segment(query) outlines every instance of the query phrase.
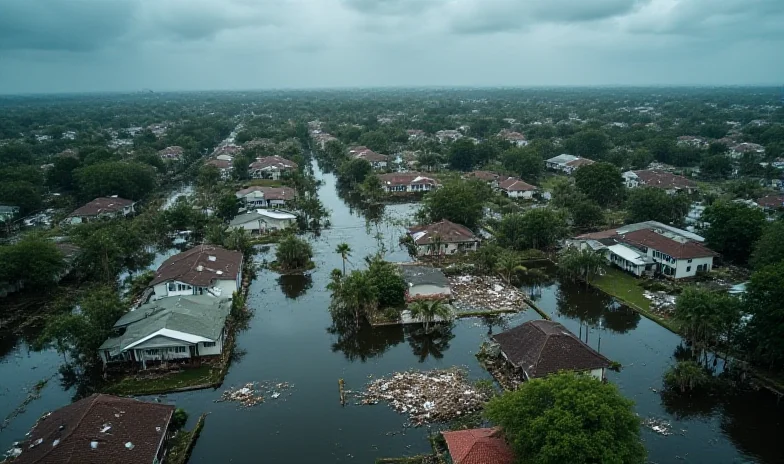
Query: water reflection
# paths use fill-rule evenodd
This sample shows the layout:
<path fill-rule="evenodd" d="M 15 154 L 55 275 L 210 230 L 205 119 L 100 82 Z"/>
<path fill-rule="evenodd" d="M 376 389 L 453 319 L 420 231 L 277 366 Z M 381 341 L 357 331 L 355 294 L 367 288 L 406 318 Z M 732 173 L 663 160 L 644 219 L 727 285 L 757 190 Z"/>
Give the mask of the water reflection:
<path fill-rule="evenodd" d="M 278 278 L 278 282 L 281 289 L 286 298 L 295 300 L 305 294 L 313 285 L 312 277 L 309 275 L 285 275 Z"/>
<path fill-rule="evenodd" d="M 406 327 L 406 333 L 409 345 L 410 345 L 415 356 L 417 356 L 420 363 L 425 362 L 430 356 L 434 359 L 442 359 L 445 353 L 449 348 L 450 342 L 454 337 L 453 331 L 454 327 L 454 322 L 446 324 L 439 324 L 432 328 L 430 332 L 426 332 L 423 327 L 416 325 L 410 325 Z"/>
<path fill-rule="evenodd" d="M 379 356 L 390 348 L 399 344 L 404 341 L 404 332 L 403 327 L 399 325 L 378 327 L 364 326 L 357 331 L 349 324 L 334 324 L 327 331 L 337 336 L 337 340 L 332 345 L 332 352 L 342 352 L 347 360 L 365 362 L 369 359 Z"/>
<path fill-rule="evenodd" d="M 578 284 L 562 284 L 556 296 L 557 310 L 560 315 L 570 318 L 579 320 L 592 327 L 602 327 L 617 333 L 625 333 L 636 328 L 641 318 L 640 314 L 628 308 L 617 303 L 613 298 Z"/>

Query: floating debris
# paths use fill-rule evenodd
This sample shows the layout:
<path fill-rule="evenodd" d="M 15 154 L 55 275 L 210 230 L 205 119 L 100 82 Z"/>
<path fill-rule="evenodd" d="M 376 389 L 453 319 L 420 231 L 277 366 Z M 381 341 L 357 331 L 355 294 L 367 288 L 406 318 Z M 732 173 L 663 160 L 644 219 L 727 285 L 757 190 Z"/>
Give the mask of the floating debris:
<path fill-rule="evenodd" d="M 670 423 L 665 420 L 651 417 L 645 419 L 642 421 L 643 425 L 649 428 L 655 432 L 661 435 L 666 436 L 672 435 L 671 429 L 672 427 Z"/>
<path fill-rule="evenodd" d="M 642 295 L 650 301 L 650 309 L 654 312 L 661 315 L 671 315 L 675 308 L 675 304 L 676 296 L 663 292 L 658 291 L 656 292 L 645 290 Z"/>
<path fill-rule="evenodd" d="M 285 382 L 251 382 L 239 387 L 231 388 L 223 392 L 220 398 L 214 402 L 221 402 L 228 401 L 240 403 L 240 406 L 246 408 L 254 406 L 265 401 L 265 395 L 275 400 L 281 396 L 281 391 L 290 389 L 292 385 Z"/>
<path fill-rule="evenodd" d="M 488 399 L 487 394 L 477 390 L 466 379 L 465 371 L 457 368 L 427 371 L 410 371 L 393 374 L 391 377 L 374 380 L 369 384 L 365 393 L 360 393 L 360 404 L 373 405 L 386 400 L 397 412 L 409 415 L 412 425 L 419 426 L 426 423 L 447 421 L 480 410 Z"/>
<path fill-rule="evenodd" d="M 497 277 L 487 276 L 475 276 L 466 275 L 449 277 L 449 281 L 454 301 L 454 306 L 461 312 L 472 311 L 483 311 L 514 310 L 521 311 L 527 308 L 524 293 L 512 286 L 507 284 Z"/>

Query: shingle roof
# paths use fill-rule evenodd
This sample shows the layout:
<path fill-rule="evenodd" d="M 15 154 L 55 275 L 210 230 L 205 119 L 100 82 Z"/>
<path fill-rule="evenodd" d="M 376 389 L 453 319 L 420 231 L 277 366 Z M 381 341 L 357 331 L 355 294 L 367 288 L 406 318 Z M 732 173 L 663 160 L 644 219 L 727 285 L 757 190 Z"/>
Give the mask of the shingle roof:
<path fill-rule="evenodd" d="M 502 352 L 511 363 L 523 369 L 530 378 L 542 377 L 562 370 L 583 371 L 610 367 L 610 361 L 605 357 L 577 338 L 562 325 L 556 322 L 541 320 L 525 322 L 519 326 L 493 336 L 494 340 L 500 344 Z"/>
<path fill-rule="evenodd" d="M 205 165 L 209 165 L 214 166 L 219 169 L 230 169 L 232 166 L 232 162 L 228 160 L 218 159 L 213 159 L 206 162 Z"/>
<path fill-rule="evenodd" d="M 768 195 L 757 200 L 756 203 L 761 206 L 767 208 L 780 208 L 784 206 L 784 195 Z"/>
<path fill-rule="evenodd" d="M 379 179 L 383 185 L 398 185 L 421 184 L 437 185 L 437 182 L 433 179 L 417 172 L 403 172 L 401 173 L 387 173 L 379 175 Z"/>
<path fill-rule="evenodd" d="M 299 166 L 294 162 L 276 155 L 272 156 L 264 157 L 258 159 L 250 165 L 250 169 L 255 170 L 261 170 L 273 168 L 279 169 L 280 170 L 295 169 Z"/>
<path fill-rule="evenodd" d="M 686 259 L 718 256 L 718 254 L 699 243 L 691 240 L 678 241 L 649 229 L 642 229 L 619 235 L 620 240 L 629 244 L 651 248 L 677 259 Z"/>
<path fill-rule="evenodd" d="M 185 296 L 164 298 L 142 305 L 138 308 L 123 315 L 115 324 L 114 328 L 125 328 L 125 332 L 120 336 L 108 339 L 101 345 L 100 349 L 122 350 L 164 329 L 214 341 L 220 337 L 230 310 L 230 300 L 206 295 Z"/>
<path fill-rule="evenodd" d="M 572 167 L 580 167 L 594 164 L 596 162 L 592 160 L 585 158 L 579 158 L 572 161 L 567 162 L 566 165 Z"/>
<path fill-rule="evenodd" d="M 485 181 L 491 181 L 495 180 L 499 178 L 499 174 L 494 172 L 488 171 L 477 170 L 477 171 L 468 172 L 464 177 L 469 178 L 474 178 L 479 179 Z"/>
<path fill-rule="evenodd" d="M 104 213 L 110 213 L 121 212 L 123 208 L 134 204 L 134 201 L 116 197 L 99 197 L 84 205 L 71 213 L 68 217 L 93 216 Z"/>
<path fill-rule="evenodd" d="M 670 189 L 692 189 L 697 187 L 696 183 L 682 176 L 673 174 L 667 171 L 655 170 L 639 170 L 633 172 L 645 186 L 657 188 Z"/>
<path fill-rule="evenodd" d="M 44 416 L 38 421 L 24 441 L 18 445 L 22 452 L 13 462 L 20 464 L 126 464 L 152 463 L 161 445 L 175 408 L 171 405 L 144 402 L 134 399 L 98 394 L 94 394 Z M 92 447 L 91 442 L 96 442 L 96 448 Z"/>
<path fill-rule="evenodd" d="M 444 219 L 439 222 L 422 226 L 415 226 L 408 229 L 408 233 L 413 237 L 414 241 L 417 245 L 425 245 L 433 243 L 434 236 L 440 236 L 442 243 L 450 243 L 471 242 L 480 240 L 466 227 Z"/>
<path fill-rule="evenodd" d="M 200 287 L 210 286 L 215 280 L 233 280 L 237 278 L 242 264 L 243 256 L 241 252 L 228 250 L 224 248 L 208 245 L 201 245 L 173 256 L 164 261 L 158 269 L 154 278 L 150 284 L 152 286 L 165 281 L 174 280 Z"/>
<path fill-rule="evenodd" d="M 500 428 L 480 428 L 447 432 L 442 432 L 454 464 L 511 464 L 515 461 L 515 457 L 505 440 L 501 437 Z"/>

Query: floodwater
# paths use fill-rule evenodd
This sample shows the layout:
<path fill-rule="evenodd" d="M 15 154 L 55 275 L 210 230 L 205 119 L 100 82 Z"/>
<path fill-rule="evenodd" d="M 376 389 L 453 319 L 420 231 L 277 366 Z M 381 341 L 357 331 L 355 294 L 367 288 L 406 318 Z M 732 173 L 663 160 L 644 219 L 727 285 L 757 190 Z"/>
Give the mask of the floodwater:
<path fill-rule="evenodd" d="M 236 358 L 226 378 L 224 388 L 254 381 L 279 381 L 294 384 L 279 397 L 245 410 L 232 403 L 215 403 L 221 392 L 210 390 L 169 395 L 160 399 L 189 410 L 192 420 L 201 413 L 210 413 L 192 456 L 191 463 L 246 463 L 269 462 L 304 463 L 347 462 L 372 463 L 375 458 L 410 455 L 428 451 L 427 428 L 404 428 L 405 418 L 384 405 L 364 406 L 339 404 L 338 379 L 344 379 L 348 390 L 360 390 L 371 379 L 403 370 L 466 366 L 472 379 L 490 378 L 473 356 L 487 336 L 539 316 L 534 311 L 488 321 L 477 318 L 457 321 L 440 337 L 424 337 L 413 328 L 391 327 L 364 330 L 351 340 L 330 332 L 329 293 L 325 288 L 331 269 L 343 266 L 340 257 L 333 251 L 338 243 L 348 242 L 353 250 L 348 267 L 362 267 L 363 257 L 385 246 L 389 261 L 407 261 L 409 256 L 396 245 L 403 228 L 387 222 L 368 228 L 359 210 L 349 206 L 337 195 L 334 176 L 317 171 L 317 176 L 325 181 L 319 196 L 332 213 L 333 228 L 312 239 L 317 267 L 310 276 L 281 276 L 265 271 L 251 284 L 249 303 L 255 312 L 247 330 L 239 334 Z M 553 279 L 529 289 L 540 307 L 581 337 L 604 354 L 624 366 L 620 373 L 610 372 L 609 377 L 635 405 L 639 416 L 664 419 L 672 423 L 673 436 L 661 436 L 646 428 L 642 432 L 652 463 L 784 463 L 784 449 L 779 442 L 784 435 L 784 409 L 768 391 L 753 391 L 697 401 L 665 403 L 657 392 L 661 386 L 661 375 L 671 363 L 680 338 L 593 290 Z M 13 395 L 12 401 L 25 399 L 16 391 L 20 386 L 34 383 L 56 369 L 59 357 L 53 352 L 27 354 L 23 340 L 4 350 L 0 371 L 3 393 Z M 19 438 L 43 411 L 65 405 L 70 397 L 54 384 L 4 431 L 0 432 L 0 446 L 9 446 L 14 439 Z M 416 209 L 413 205 L 387 206 L 385 214 L 402 220 Z M 271 251 L 256 258 L 271 260 Z M 2 411 L 14 408 L 3 401 Z"/>

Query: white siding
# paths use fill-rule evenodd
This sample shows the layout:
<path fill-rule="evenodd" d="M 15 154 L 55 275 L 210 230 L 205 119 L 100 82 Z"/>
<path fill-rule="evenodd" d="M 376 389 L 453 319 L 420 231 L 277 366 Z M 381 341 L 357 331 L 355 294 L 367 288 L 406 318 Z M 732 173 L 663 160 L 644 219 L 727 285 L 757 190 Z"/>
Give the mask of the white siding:
<path fill-rule="evenodd" d="M 419 256 L 438 254 L 448 255 L 466 251 L 475 251 L 477 248 L 477 242 L 467 243 L 468 242 L 460 244 L 456 243 L 444 243 L 440 246 L 440 250 L 438 251 L 433 250 L 430 245 L 418 245 L 417 247 Z"/>
<path fill-rule="evenodd" d="M 410 298 L 413 298 L 421 296 L 442 295 L 451 295 L 451 291 L 449 287 L 443 287 L 435 285 L 427 284 L 421 285 L 415 285 L 409 288 L 408 293 Z"/>
<path fill-rule="evenodd" d="M 711 257 L 704 258 L 695 258 L 691 260 L 693 262 L 687 262 L 690 260 L 684 259 L 677 260 L 675 278 L 681 278 L 692 277 L 696 275 L 698 266 L 703 265 L 707 265 L 707 271 L 711 271 L 713 258 Z"/>
<path fill-rule="evenodd" d="M 589 372 L 589 375 L 601 381 L 604 377 L 604 369 L 594 369 Z"/>
<path fill-rule="evenodd" d="M 200 356 L 216 355 L 220 355 L 222 352 L 222 337 L 216 341 L 214 346 L 208 347 L 210 346 L 204 346 L 204 342 L 198 343 L 198 351 Z"/>

